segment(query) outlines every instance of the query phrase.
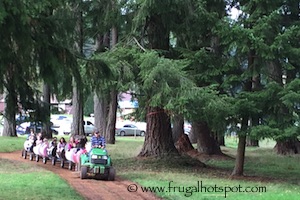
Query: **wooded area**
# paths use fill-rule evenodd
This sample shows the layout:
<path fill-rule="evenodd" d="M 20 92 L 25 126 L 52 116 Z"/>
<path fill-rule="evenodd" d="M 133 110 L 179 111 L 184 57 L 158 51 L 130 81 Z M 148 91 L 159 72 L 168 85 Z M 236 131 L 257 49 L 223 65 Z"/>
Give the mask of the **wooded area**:
<path fill-rule="evenodd" d="M 259 139 L 268 138 L 276 140 L 275 152 L 283 155 L 300 153 L 299 131 L 300 67 L 300 22 L 300 1 L 290 0 L 275 0 L 271 1 L 255 0 L 162 0 L 123 0 L 119 1 L 109 0 L 96 1 L 82 0 L 42 0 L 38 1 L 26 0 L 13 1 L 9 0 L 0 0 L 0 36 L 1 40 L 0 55 L 0 88 L 5 97 L 4 128 L 2 136 L 16 136 L 16 122 L 15 117 L 20 107 L 25 110 L 35 110 L 34 118 L 45 123 L 45 133 L 49 138 L 50 120 L 50 95 L 55 94 L 59 99 L 72 98 L 72 104 L 74 108 L 72 134 L 83 134 L 83 107 L 88 97 L 93 95 L 96 126 L 104 133 L 108 143 L 114 144 L 117 103 L 117 95 L 121 92 L 130 91 L 139 102 L 138 117 L 147 121 L 147 127 L 144 145 L 138 156 L 170 156 L 179 154 L 174 142 L 183 135 L 183 120 L 191 121 L 193 134 L 199 153 L 223 155 L 219 147 L 223 144 L 225 135 L 237 134 L 239 141 L 235 168 L 232 175 L 242 175 L 245 150 L 246 145 L 259 146 Z M 230 16 L 232 8 L 240 13 L 236 19 Z"/>

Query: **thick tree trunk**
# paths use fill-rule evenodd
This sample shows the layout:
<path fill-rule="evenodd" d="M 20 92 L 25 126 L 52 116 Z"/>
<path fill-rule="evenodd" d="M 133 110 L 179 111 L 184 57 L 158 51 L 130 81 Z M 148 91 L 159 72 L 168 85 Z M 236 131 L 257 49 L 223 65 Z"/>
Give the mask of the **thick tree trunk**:
<path fill-rule="evenodd" d="M 50 86 L 48 84 L 44 84 L 43 87 L 43 114 L 47 117 L 44 117 L 48 120 L 43 124 L 43 137 L 50 138 L 52 138 L 52 134 L 50 128 L 51 127 L 50 120 Z"/>
<path fill-rule="evenodd" d="M 216 140 L 212 137 L 210 129 L 207 124 L 206 122 L 200 122 L 196 121 L 198 122 L 193 122 L 192 126 L 194 129 L 193 128 L 194 134 L 198 135 L 197 136 L 197 148 L 198 152 L 210 155 L 217 154 L 222 154 L 220 147 Z"/>
<path fill-rule="evenodd" d="M 195 134 L 195 129 L 194 131 L 193 123 L 192 126 L 191 130 L 189 134 L 189 138 L 192 144 L 196 144 L 197 142 L 197 134 Z"/>
<path fill-rule="evenodd" d="M 183 134 L 181 135 L 180 136 L 175 144 L 176 149 L 177 149 L 180 154 L 190 152 L 188 151 L 194 150 L 194 148 L 191 143 L 188 136 L 189 135 Z"/>
<path fill-rule="evenodd" d="M 72 135 L 85 135 L 84 131 L 83 116 L 83 106 L 82 104 L 83 100 L 83 96 L 81 92 L 76 85 L 76 83 L 74 83 L 73 90 L 73 94 L 72 103 L 73 109 L 72 107 L 73 114 L 72 133 Z"/>
<path fill-rule="evenodd" d="M 105 139 L 106 137 L 106 142 L 110 144 L 115 144 L 115 129 L 116 123 L 117 105 L 118 105 L 117 98 L 118 93 L 116 90 L 112 90 L 110 94 L 110 99 L 109 108 L 108 119 L 107 123 L 106 132 Z"/>
<path fill-rule="evenodd" d="M 97 129 L 101 134 L 105 135 L 106 127 L 107 123 L 108 107 L 108 102 L 106 98 L 98 96 L 95 92 L 94 97 L 94 124 Z"/>
<path fill-rule="evenodd" d="M 161 157 L 169 155 L 177 155 L 178 153 L 177 149 L 175 147 L 172 137 L 170 118 L 164 110 L 164 109 L 157 107 L 148 107 L 147 110 L 147 115 L 146 119 L 147 125 L 145 139 L 142 149 L 138 156 L 144 157 L 149 156 L 154 156 Z"/>
<path fill-rule="evenodd" d="M 111 144 L 115 144 L 115 130 L 117 114 L 118 98 L 117 100 L 118 94 L 118 92 L 116 88 L 113 88 L 111 92 L 110 91 L 110 96 L 109 109 L 107 123 L 106 131 L 106 135 L 105 135 L 107 143 Z M 112 28 L 111 38 L 111 42 L 112 48 L 117 44 L 118 38 L 118 34 L 117 29 L 114 25 Z"/>
<path fill-rule="evenodd" d="M 72 99 L 73 113 L 73 117 L 72 130 L 71 128 L 72 135 L 85 135 L 84 131 L 83 104 L 83 91 L 81 85 L 82 85 L 81 76 L 79 70 L 78 71 L 74 71 L 73 78 L 73 95 Z M 75 44 L 75 50 L 79 55 L 84 56 L 83 49 L 84 42 L 83 25 L 83 11 L 79 9 L 75 8 L 76 16 L 77 14 L 77 20 L 75 28 L 76 40 L 74 46 Z"/>
<path fill-rule="evenodd" d="M 180 137 L 184 134 L 184 119 L 182 115 L 176 114 L 175 114 L 173 118 L 173 122 L 172 135 L 174 143 L 176 143 Z"/>
<path fill-rule="evenodd" d="M 296 137 L 294 138 L 290 137 L 292 138 L 287 138 L 286 140 L 282 141 L 277 141 L 276 145 L 275 145 L 274 149 L 277 154 L 284 155 L 296 154 L 300 154 L 300 142 Z"/>
<path fill-rule="evenodd" d="M 17 95 L 15 91 L 14 81 L 14 76 L 15 70 L 14 65 L 10 65 L 12 66 L 8 69 L 5 79 L 5 84 L 6 88 L 4 90 L 5 102 L 4 119 L 4 123 L 2 135 L 5 136 L 17 136 L 16 131 L 16 121 L 15 117 L 17 109 L 18 109 L 17 102 Z"/>
<path fill-rule="evenodd" d="M 221 146 L 225 146 L 225 140 L 224 135 L 221 135 L 215 132 L 212 134 L 214 135 L 214 139 L 216 140 L 220 147 Z"/>
<path fill-rule="evenodd" d="M 284 140 L 276 141 L 276 144 L 274 148 L 276 152 L 277 153 L 283 155 L 294 154 L 298 154 L 300 153 L 299 148 L 299 141 L 297 138 L 293 137 L 288 137 Z M 271 78 L 275 80 L 278 84 L 283 85 L 282 74 L 282 69 L 280 63 L 275 61 L 269 63 L 268 67 Z M 282 105 L 281 112 L 286 115 L 290 113 L 289 112 L 287 108 Z M 295 76 L 289 73 L 288 74 L 287 81 L 290 81 L 292 76 Z"/>
<path fill-rule="evenodd" d="M 147 21 L 148 29 L 148 37 L 150 48 L 151 49 L 160 49 L 168 51 L 169 49 L 169 31 L 165 25 L 163 23 L 162 16 L 158 14 L 154 15 L 152 15 L 148 18 L 149 20 Z"/>
<path fill-rule="evenodd" d="M 13 108 L 17 105 L 17 98 L 11 93 L 12 94 L 8 94 L 6 91 L 4 94 L 5 99 L 5 103 L 4 118 L 4 122 L 3 127 L 2 136 L 17 136 L 16 131 L 16 126 L 15 113 L 17 112 L 13 111 L 16 109 L 10 109 Z"/>
<path fill-rule="evenodd" d="M 107 135 L 106 134 L 107 125 L 108 107 L 108 102 L 109 96 L 100 91 L 102 90 L 98 91 L 96 90 L 94 93 L 94 125 L 103 136 Z M 110 44 L 109 37 L 109 33 L 106 33 L 103 35 L 98 34 L 96 38 L 96 44 L 95 44 L 97 52 L 104 52 L 108 49 Z"/>

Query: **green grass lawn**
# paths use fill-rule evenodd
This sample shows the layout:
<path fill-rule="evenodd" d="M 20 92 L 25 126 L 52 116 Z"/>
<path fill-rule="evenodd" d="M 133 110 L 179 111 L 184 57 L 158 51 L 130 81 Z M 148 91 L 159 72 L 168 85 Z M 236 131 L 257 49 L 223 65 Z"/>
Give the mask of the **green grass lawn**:
<path fill-rule="evenodd" d="M 67 182 L 62 179 L 57 175 L 51 172 L 47 171 L 40 167 L 28 163 L 19 163 L 15 161 L 0 158 L 0 199 L 6 200 L 27 199 L 33 200 L 66 199 L 82 200 L 83 198 L 75 191 L 69 186 Z M 10 137 L 0 137 L 0 152 L 10 152 L 22 149 L 26 136 L 21 137 L 14 138 Z"/>
<path fill-rule="evenodd" d="M 205 200 L 216 199 L 237 199 L 245 200 L 252 199 L 259 200 L 272 199 L 299 199 L 300 195 L 300 156 L 279 156 L 273 153 L 272 148 L 275 142 L 265 140 L 260 143 L 261 147 L 257 148 L 247 148 L 246 153 L 245 169 L 246 179 L 231 179 L 230 174 L 234 165 L 234 160 L 207 160 L 206 163 L 209 167 L 205 168 L 201 167 L 197 161 L 193 161 L 187 157 L 182 157 L 163 159 L 142 159 L 136 157 L 141 149 L 144 137 L 116 137 L 116 145 L 107 144 L 107 149 L 111 156 L 118 175 L 125 179 L 129 179 L 143 186 L 136 189 L 146 192 L 155 191 L 157 194 L 165 199 L 201 199 Z M 17 199 L 22 194 L 27 195 L 28 199 L 55 199 L 59 197 L 55 196 L 42 196 L 36 191 L 50 191 L 45 180 L 46 179 L 56 183 L 55 188 L 66 190 L 69 195 L 75 194 L 64 181 L 54 174 L 39 168 L 30 169 L 26 164 L 18 165 L 19 173 L 14 170 L 7 173 L 3 170 L 17 165 L 13 162 L 5 160 L 0 160 L 0 195 L 4 191 L 8 194 L 5 199 Z M 17 138 L 0 137 L 0 152 L 7 152 L 21 149 L 25 138 L 21 137 Z M 236 152 L 237 141 L 233 138 L 228 138 L 226 141 L 227 146 L 222 148 L 223 152 L 234 157 Z M 39 184 L 38 190 L 32 189 L 29 190 L 23 189 L 27 184 Z M 79 195 L 74 195 L 78 197 L 69 196 L 64 199 L 80 199 Z M 129 185 L 128 188 L 135 187 L 135 185 Z M 19 192 L 15 192 L 17 187 Z M 38 179 L 35 177 L 38 173 Z"/>

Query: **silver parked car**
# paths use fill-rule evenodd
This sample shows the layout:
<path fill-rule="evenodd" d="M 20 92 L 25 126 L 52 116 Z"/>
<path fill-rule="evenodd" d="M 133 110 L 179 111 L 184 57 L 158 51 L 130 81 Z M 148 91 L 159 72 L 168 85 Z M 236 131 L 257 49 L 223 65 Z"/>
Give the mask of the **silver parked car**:
<path fill-rule="evenodd" d="M 124 125 L 120 128 L 116 128 L 116 135 L 121 136 L 144 136 L 146 132 L 144 131 L 146 130 L 143 130 L 137 127 L 136 125 L 132 124 L 126 124 Z"/>

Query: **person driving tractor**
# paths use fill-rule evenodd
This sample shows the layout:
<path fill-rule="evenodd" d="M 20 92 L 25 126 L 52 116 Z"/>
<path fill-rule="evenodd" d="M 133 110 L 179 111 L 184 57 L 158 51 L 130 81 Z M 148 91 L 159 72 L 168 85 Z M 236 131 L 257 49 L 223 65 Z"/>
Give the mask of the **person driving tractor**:
<path fill-rule="evenodd" d="M 94 148 L 100 148 L 104 149 L 106 147 L 105 138 L 101 136 L 99 131 L 95 131 L 93 137 L 91 139 L 91 147 Z"/>

